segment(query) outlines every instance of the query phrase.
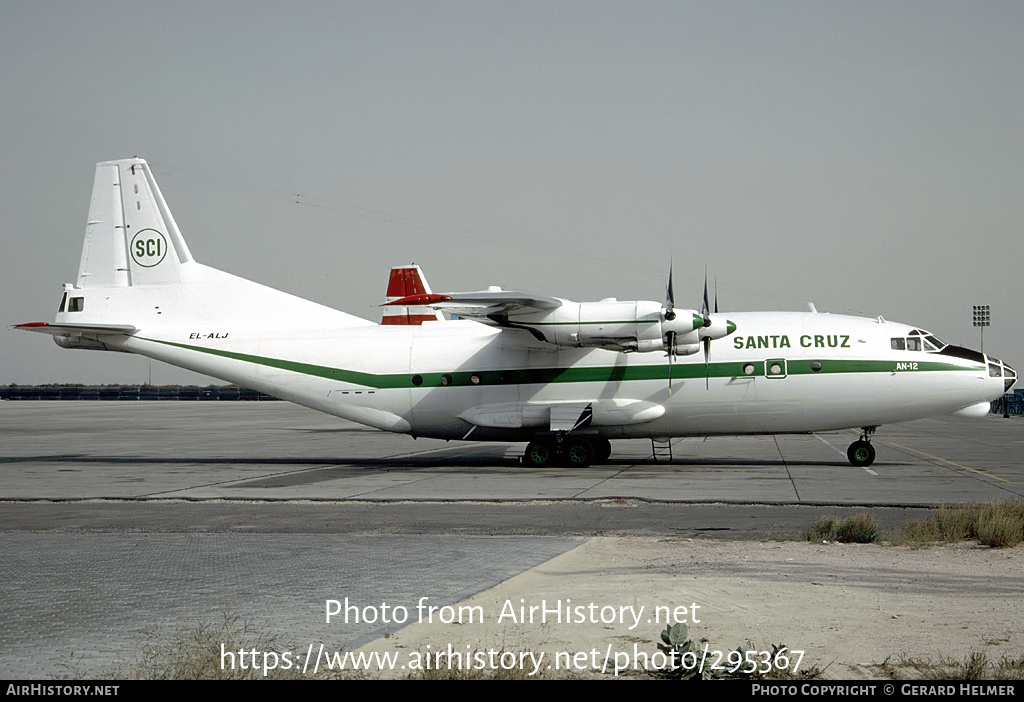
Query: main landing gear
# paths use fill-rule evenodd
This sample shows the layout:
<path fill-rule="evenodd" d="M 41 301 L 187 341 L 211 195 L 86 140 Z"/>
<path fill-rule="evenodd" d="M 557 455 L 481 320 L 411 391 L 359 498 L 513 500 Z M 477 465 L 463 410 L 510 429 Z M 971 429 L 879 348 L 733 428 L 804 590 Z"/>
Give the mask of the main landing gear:
<path fill-rule="evenodd" d="M 865 467 L 869 466 L 874 462 L 876 454 L 875 450 L 870 441 L 871 436 L 875 431 L 877 427 L 873 426 L 863 427 L 859 440 L 854 442 L 848 447 L 847 456 L 851 465 L 858 467 Z"/>
<path fill-rule="evenodd" d="M 610 441 L 601 437 L 591 437 L 585 438 L 569 437 L 564 434 L 558 434 L 530 442 L 523 457 L 523 464 L 533 467 L 543 467 L 551 465 L 564 465 L 570 467 L 586 467 L 594 463 L 602 463 L 608 460 L 611 452 Z"/>

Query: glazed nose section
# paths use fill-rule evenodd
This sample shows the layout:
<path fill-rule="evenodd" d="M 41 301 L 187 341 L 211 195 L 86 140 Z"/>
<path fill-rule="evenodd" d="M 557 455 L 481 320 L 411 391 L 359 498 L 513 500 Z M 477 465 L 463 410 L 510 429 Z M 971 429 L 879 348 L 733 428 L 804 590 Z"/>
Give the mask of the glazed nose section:
<path fill-rule="evenodd" d="M 1004 392 L 1008 392 L 1015 383 L 1017 376 L 1015 370 L 1011 367 L 995 358 L 988 356 L 987 360 L 989 376 L 993 378 L 1003 378 L 1004 382 Z"/>

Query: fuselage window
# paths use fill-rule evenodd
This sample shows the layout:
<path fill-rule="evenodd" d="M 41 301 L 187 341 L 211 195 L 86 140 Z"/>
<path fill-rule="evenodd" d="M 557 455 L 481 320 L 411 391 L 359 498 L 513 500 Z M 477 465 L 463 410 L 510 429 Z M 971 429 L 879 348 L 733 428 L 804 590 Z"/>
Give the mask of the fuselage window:
<path fill-rule="evenodd" d="M 895 350 L 906 350 L 906 344 L 904 338 L 891 338 L 891 348 Z"/>
<path fill-rule="evenodd" d="M 80 312 L 84 310 L 84 297 L 70 297 L 68 307 L 68 312 Z"/>

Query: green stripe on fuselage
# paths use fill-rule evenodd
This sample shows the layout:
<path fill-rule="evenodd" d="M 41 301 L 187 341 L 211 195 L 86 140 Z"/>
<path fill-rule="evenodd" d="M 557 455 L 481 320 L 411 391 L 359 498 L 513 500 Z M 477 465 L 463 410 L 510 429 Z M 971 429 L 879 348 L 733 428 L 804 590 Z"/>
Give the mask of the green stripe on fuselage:
<path fill-rule="evenodd" d="M 238 361 L 379 389 L 425 387 L 461 387 L 477 385 L 511 385 L 654 380 L 683 379 L 761 377 L 765 376 L 764 361 L 734 361 L 705 364 L 693 363 L 565 367 L 494 370 L 379 374 L 362 372 L 160 340 L 139 338 L 143 340 Z M 820 375 L 840 373 L 915 373 L 933 371 L 982 371 L 982 366 L 963 367 L 943 362 L 917 361 L 917 370 L 897 370 L 897 360 L 824 360 L 820 371 L 811 370 L 812 359 L 787 360 L 787 375 Z M 743 368 L 749 364 L 754 364 L 754 373 L 746 374 Z M 423 380 L 417 386 L 412 382 L 416 375 Z"/>

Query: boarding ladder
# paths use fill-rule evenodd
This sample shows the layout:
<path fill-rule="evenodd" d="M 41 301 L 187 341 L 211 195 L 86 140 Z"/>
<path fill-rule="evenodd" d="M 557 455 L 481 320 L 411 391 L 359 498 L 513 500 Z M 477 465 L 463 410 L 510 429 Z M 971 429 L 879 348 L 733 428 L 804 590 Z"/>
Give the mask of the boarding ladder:
<path fill-rule="evenodd" d="M 672 462 L 672 439 L 660 440 L 652 438 L 652 455 L 654 462 Z"/>

